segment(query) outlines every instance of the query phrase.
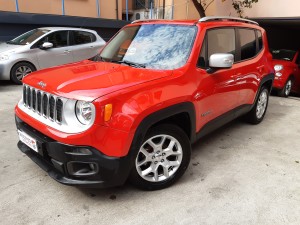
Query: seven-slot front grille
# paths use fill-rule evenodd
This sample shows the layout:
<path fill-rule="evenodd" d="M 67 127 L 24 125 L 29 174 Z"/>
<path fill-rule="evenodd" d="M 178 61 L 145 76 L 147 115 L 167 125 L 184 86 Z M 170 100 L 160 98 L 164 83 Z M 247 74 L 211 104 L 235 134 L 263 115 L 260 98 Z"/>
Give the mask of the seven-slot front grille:
<path fill-rule="evenodd" d="M 32 110 L 36 113 L 45 117 L 59 124 L 62 122 L 63 105 L 63 101 L 60 98 L 50 94 L 31 87 L 27 86 L 24 85 L 23 90 L 23 102 L 25 106 Z"/>

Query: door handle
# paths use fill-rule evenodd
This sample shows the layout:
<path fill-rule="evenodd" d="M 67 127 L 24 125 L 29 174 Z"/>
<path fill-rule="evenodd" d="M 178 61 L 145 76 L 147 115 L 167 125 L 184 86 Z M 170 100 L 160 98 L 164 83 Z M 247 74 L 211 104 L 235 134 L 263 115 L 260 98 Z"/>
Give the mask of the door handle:
<path fill-rule="evenodd" d="M 262 73 L 264 69 L 264 65 L 260 66 L 258 66 L 257 69 L 260 73 Z"/>
<path fill-rule="evenodd" d="M 90 46 L 90 48 L 94 48 L 94 46 Z"/>
<path fill-rule="evenodd" d="M 65 50 L 64 53 L 70 53 L 72 51 L 68 50 Z"/>

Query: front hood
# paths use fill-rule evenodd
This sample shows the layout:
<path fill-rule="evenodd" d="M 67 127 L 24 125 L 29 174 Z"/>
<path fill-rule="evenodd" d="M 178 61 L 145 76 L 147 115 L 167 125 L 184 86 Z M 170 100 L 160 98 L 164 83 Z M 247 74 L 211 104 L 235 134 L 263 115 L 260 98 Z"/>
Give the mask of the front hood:
<path fill-rule="evenodd" d="M 29 75 L 24 78 L 23 82 L 31 86 L 56 95 L 72 99 L 91 101 L 97 98 L 113 92 L 146 82 L 150 81 L 171 75 L 172 71 L 167 71 L 149 70 L 141 68 L 134 68 L 129 66 L 104 62 L 94 62 L 87 60 L 80 62 L 38 71 Z M 46 85 L 43 89 L 38 83 L 42 81 Z"/>
<path fill-rule="evenodd" d="M 10 53 L 15 52 L 13 51 L 19 49 L 17 48 L 21 48 L 24 46 L 22 45 L 15 45 L 3 43 L 1 43 L 0 46 L 0 54 L 6 53 Z"/>

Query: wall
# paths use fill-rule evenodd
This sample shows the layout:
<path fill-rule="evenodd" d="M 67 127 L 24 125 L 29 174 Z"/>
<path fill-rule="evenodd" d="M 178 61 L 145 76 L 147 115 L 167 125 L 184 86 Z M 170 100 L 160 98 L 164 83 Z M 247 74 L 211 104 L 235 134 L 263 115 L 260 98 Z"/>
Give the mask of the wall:
<path fill-rule="evenodd" d="M 31 13 L 51 14 L 62 14 L 62 10 L 61 1 L 59 0 L 53 0 L 49 1 L 45 0 L 41 1 L 33 0 L 18 0 L 19 10 L 20 12 Z M 7 1 L 11 1 L 16 2 L 12 0 L 7 0 Z"/>
<path fill-rule="evenodd" d="M 29 13 L 50 14 L 58 15 L 62 15 L 62 0 L 18 0 L 19 6 L 19 12 Z M 90 17 L 94 18 L 98 17 L 97 0 L 65 0 L 64 9 L 65 7 L 65 15 L 73 16 Z M 98 0 L 100 5 L 100 18 L 115 19 L 117 18 L 116 11 L 116 0 Z M 15 12 L 16 10 L 15 0 L 0 0 L 0 11 L 8 11 Z M 119 19 L 121 19 L 122 13 L 122 0 L 118 0 L 119 10 Z"/>
<path fill-rule="evenodd" d="M 0 0 L 0 10 L 7 11 L 15 11 L 16 9 L 15 1 L 11 0 Z"/>
<path fill-rule="evenodd" d="M 133 0 L 128 0 L 128 10 L 132 10 L 133 8 Z M 122 4 L 123 12 L 125 12 L 126 8 L 126 0 L 122 0 Z"/>
<path fill-rule="evenodd" d="M 246 16 L 250 18 L 261 17 L 299 17 L 300 15 L 300 11 L 299 7 L 300 5 L 300 1 L 298 0 L 259 0 L 259 2 L 254 4 L 252 8 L 250 9 L 245 9 L 244 14 L 244 16 Z M 216 8 L 215 14 L 219 16 L 236 16 L 236 13 L 232 6 L 232 2 L 231 0 L 227 0 L 223 3 L 219 0 L 215 0 Z"/>
<path fill-rule="evenodd" d="M 116 19 L 116 0 L 100 0 L 101 18 Z M 120 20 L 122 17 L 122 0 L 118 0 L 119 5 L 118 10 L 119 13 L 118 16 Z M 91 0 L 94 1 L 96 0 Z"/>
<path fill-rule="evenodd" d="M 200 17 L 200 16 L 193 3 L 191 0 L 174 0 L 174 19 L 199 19 Z M 214 15 L 215 9 L 215 3 L 213 3 L 207 8 L 206 13 L 207 16 L 211 16 Z"/>

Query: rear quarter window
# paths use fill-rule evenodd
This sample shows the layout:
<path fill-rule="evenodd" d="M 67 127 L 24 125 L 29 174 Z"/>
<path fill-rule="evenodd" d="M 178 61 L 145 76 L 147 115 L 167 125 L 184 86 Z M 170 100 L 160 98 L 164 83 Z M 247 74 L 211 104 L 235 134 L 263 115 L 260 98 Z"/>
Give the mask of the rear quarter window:
<path fill-rule="evenodd" d="M 90 43 L 96 41 L 96 39 L 95 35 L 89 32 L 81 31 L 73 31 L 73 44 L 76 45 Z"/>

